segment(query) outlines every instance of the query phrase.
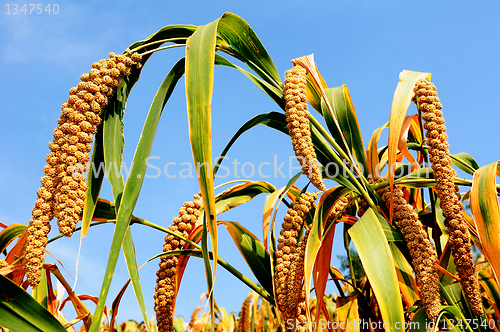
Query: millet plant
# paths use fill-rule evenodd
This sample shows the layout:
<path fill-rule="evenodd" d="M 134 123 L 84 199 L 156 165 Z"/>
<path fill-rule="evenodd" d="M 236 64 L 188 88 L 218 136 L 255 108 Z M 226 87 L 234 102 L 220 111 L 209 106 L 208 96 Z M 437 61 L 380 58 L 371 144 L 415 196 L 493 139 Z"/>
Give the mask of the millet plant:
<path fill-rule="evenodd" d="M 1 225 L 0 247 L 5 256 L 0 262 L 0 327 L 13 331 L 74 331 L 73 324 L 83 322 L 82 331 L 124 330 L 129 325 L 115 325 L 116 313 L 127 282 L 109 311 L 105 306 L 119 254 L 123 250 L 131 283 L 145 323 L 133 327 L 142 331 L 177 331 L 185 329 L 175 317 L 176 298 L 188 260 L 193 256 L 204 260 L 210 314 L 199 317 L 196 309 L 187 328 L 195 330 L 251 331 L 342 330 L 349 323 L 352 331 L 412 330 L 499 331 L 500 216 L 496 178 L 500 171 L 497 162 L 480 167 L 468 153 L 450 154 L 443 114 L 452 114 L 440 103 L 436 87 L 431 82 L 431 74 L 404 70 L 399 74 L 388 123 L 375 130 L 365 148 L 348 86 L 328 87 L 311 55 L 292 59 L 283 81 L 270 57 L 250 26 L 239 16 L 227 13 L 207 25 L 168 25 L 143 40 L 132 44 L 120 56 L 110 52 L 109 58 L 95 62 L 76 87 L 71 88 L 54 131 L 29 224 Z M 163 108 L 183 76 L 185 80 L 190 141 L 200 189 L 191 202 L 188 197 L 168 228 L 133 215 Z M 291 143 L 282 149 L 294 151 L 302 170 L 281 189 L 266 181 L 231 182 L 215 187 L 214 178 L 227 153 L 239 136 L 260 124 L 289 136 Z M 95 311 L 91 314 L 55 265 L 44 263 L 46 247 L 63 236 L 87 235 L 89 228 L 112 222 L 116 223 L 106 269 Z M 232 137 L 217 162 L 213 162 L 211 135 L 211 101 L 215 65 L 238 70 L 275 102 L 282 112 L 263 113 L 249 119 Z M 114 202 L 98 197 L 105 174 L 95 172 L 92 165 L 121 164 L 123 148 L 123 120 L 126 101 L 153 53 L 183 46 L 186 54 L 173 65 L 158 89 L 148 113 L 127 180 L 112 172 L 108 173 Z M 146 263 L 159 264 L 156 285 L 140 284 L 130 225 L 139 224 L 165 233 L 165 243 L 157 243 L 159 253 Z M 216 305 L 213 287 L 215 267 L 224 268 L 252 290 L 237 318 Z M 258 195 L 266 195 L 262 218 L 262 242 L 242 224 L 220 220 L 219 214 L 248 202 Z M 224 225 L 259 284 L 227 263 L 219 254 L 217 237 L 218 225 Z M 340 223 L 351 276 L 346 278 L 331 262 L 333 234 Z M 366 276 L 357 279 L 352 268 L 351 243 L 357 252 Z M 60 304 L 55 297 L 54 276 L 65 288 L 69 296 Z M 69 321 L 61 313 L 62 307 L 70 301 L 78 315 Z M 148 321 L 144 301 L 154 301 L 156 323 Z M 51 222 L 55 217 L 61 234 L 48 239 Z M 143 299 L 142 287 L 156 287 L 154 299 Z M 276 216 L 281 203 L 289 209 L 278 226 Z M 311 183 L 300 189 L 295 183 L 303 175 Z M 456 168 L 471 176 L 471 180 L 457 178 Z M 381 131 L 388 127 L 388 142 L 380 142 Z M 473 245 L 480 251 L 480 261 L 473 261 Z M 415 102 L 417 113 L 407 115 L 411 102 Z M 330 284 L 337 292 L 326 296 L 326 287 Z M 463 210 L 464 204 L 470 205 L 470 214 Z"/>

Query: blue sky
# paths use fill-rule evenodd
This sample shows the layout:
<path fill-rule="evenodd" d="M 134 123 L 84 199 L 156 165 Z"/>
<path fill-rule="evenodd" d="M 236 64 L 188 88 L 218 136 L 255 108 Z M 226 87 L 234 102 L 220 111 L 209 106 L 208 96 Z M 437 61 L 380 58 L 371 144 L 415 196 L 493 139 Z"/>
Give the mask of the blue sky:
<path fill-rule="evenodd" d="M 195 1 L 152 1 L 140 4 L 132 1 L 112 1 L 58 2 L 59 14 L 7 14 L 7 3 L 12 13 L 13 4 L 4 2 L 0 11 L 0 63 L 3 69 L 0 84 L 1 109 L 0 156 L 0 223 L 28 223 L 54 128 L 60 113 L 60 106 L 67 98 L 69 88 L 77 85 L 81 74 L 89 71 L 92 63 L 107 56 L 108 52 L 120 53 L 131 44 L 170 24 L 207 24 L 229 10 L 245 19 L 259 36 L 283 78 L 291 59 L 313 53 L 320 72 L 330 87 L 348 84 L 366 145 L 373 131 L 388 121 L 393 94 L 401 71 L 405 69 L 431 73 L 442 103 L 452 153 L 469 152 L 481 166 L 499 160 L 500 148 L 497 143 L 498 107 L 495 98 L 500 87 L 499 78 L 500 3 L 493 1 L 470 2 L 462 1 L 308 1 Z M 279 109 L 270 99 L 238 72 L 227 68 L 216 68 L 213 101 L 213 153 L 218 154 L 236 131 L 245 121 L 258 114 Z M 183 56 L 184 48 L 158 52 L 148 62 L 129 99 L 125 116 L 125 141 L 124 162 L 130 164 L 146 115 L 157 88 L 174 63 Z M 167 104 L 160 123 L 152 154 L 158 157 L 153 163 L 161 168 L 168 162 L 177 162 L 170 169 L 172 174 L 181 171 L 180 163 L 193 160 L 189 145 L 184 85 L 181 81 Z M 189 200 L 198 189 L 195 178 L 168 178 L 163 175 L 145 180 L 134 215 L 167 227 L 184 201 Z M 227 166 L 232 168 L 232 162 L 272 163 L 276 154 L 278 162 L 286 162 L 293 153 L 287 136 L 264 127 L 259 127 L 242 136 L 230 152 Z M 113 232 L 111 224 L 93 228 L 83 242 L 80 256 L 77 292 L 98 296 Z M 177 313 L 188 319 L 206 288 L 203 266 L 200 260 L 192 259 L 185 274 L 177 302 Z M 238 311 L 248 289 L 223 270 L 218 268 L 215 293 L 217 303 L 231 311 Z M 238 221 L 261 238 L 261 217 L 265 197 L 260 197 L 245 205 L 220 217 L 226 220 Z M 132 226 L 139 265 L 161 251 L 164 235 L 141 226 Z M 50 244 L 48 250 L 64 263 L 66 269 L 74 276 L 80 236 L 76 235 Z M 226 231 L 220 228 L 220 255 L 247 275 L 251 274 Z M 157 261 L 146 265 L 140 272 L 148 313 L 152 317 Z M 123 299 L 118 321 L 129 319 L 142 320 L 130 288 Z M 128 278 L 125 265 L 120 258 L 110 292 L 108 306 Z M 336 236 L 334 256 L 342 253 L 342 238 Z M 287 178 L 269 179 L 277 188 L 286 185 Z M 109 184 L 105 183 L 100 197 L 111 199 Z M 226 179 L 217 180 L 217 184 L 236 178 L 232 175 Z M 73 311 L 66 311 L 69 319 L 74 317 Z M 408 113 L 417 112 L 413 104 Z M 56 226 L 49 236 L 56 236 Z"/>

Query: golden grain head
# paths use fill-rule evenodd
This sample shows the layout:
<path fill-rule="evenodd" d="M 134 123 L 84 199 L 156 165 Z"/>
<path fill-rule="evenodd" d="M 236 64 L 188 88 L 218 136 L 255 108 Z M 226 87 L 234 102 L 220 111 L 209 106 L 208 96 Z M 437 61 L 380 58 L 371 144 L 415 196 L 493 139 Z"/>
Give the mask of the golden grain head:
<path fill-rule="evenodd" d="M 412 263 L 414 267 L 417 284 L 419 286 L 421 298 L 428 317 L 432 320 L 438 316 L 440 309 L 439 279 L 436 266 L 438 262 L 437 254 L 434 247 L 431 244 L 426 233 L 413 208 L 404 198 L 403 191 L 397 186 L 394 187 L 392 193 L 389 186 L 377 189 L 377 193 L 389 209 L 392 201 L 393 203 L 393 220 L 399 227 L 404 237 L 412 259 Z M 373 179 L 375 183 L 382 181 L 379 179 Z"/>
<path fill-rule="evenodd" d="M 27 230 L 31 234 L 26 243 L 26 249 L 25 264 L 28 283 L 32 286 L 38 285 L 41 274 L 41 269 L 47 241 L 46 237 L 50 229 L 49 223 L 55 214 L 58 218 L 58 225 L 61 233 L 67 236 L 71 236 L 81 215 L 87 187 L 84 180 L 83 173 L 87 168 L 87 163 L 90 158 L 89 153 L 91 149 L 89 144 L 93 142 L 93 136 L 100 121 L 99 115 L 102 108 L 107 105 L 107 99 L 100 91 L 104 88 L 108 97 L 126 73 L 130 73 L 129 68 L 136 62 L 132 60 L 126 61 L 120 60 L 129 66 L 117 66 L 112 59 L 105 59 L 93 64 L 89 73 L 81 75 L 79 85 L 70 89 L 68 99 L 61 107 L 62 111 L 58 122 L 58 126 L 54 131 L 54 140 L 49 143 L 50 152 L 46 158 L 47 164 L 44 168 L 45 175 L 41 179 L 41 186 L 37 191 L 38 198 L 32 212 L 33 216 Z M 111 88 L 105 85 L 102 78 L 103 74 L 110 74 L 115 77 L 109 81 Z M 67 175 L 71 173 L 76 181 L 69 181 Z M 77 163 L 82 163 L 81 167 L 75 167 Z M 65 183 L 59 183 L 63 178 Z M 140 56 L 133 57 L 140 60 Z"/>
<path fill-rule="evenodd" d="M 321 173 L 312 142 L 309 126 L 309 113 L 307 110 L 307 101 L 306 88 L 307 82 L 306 78 L 307 70 L 297 65 L 290 70 L 286 72 L 284 89 L 285 107 L 285 113 L 287 121 L 287 128 L 292 140 L 292 146 L 305 174 L 307 175 L 313 185 L 320 190 L 327 190 L 323 182 Z"/>
<path fill-rule="evenodd" d="M 453 178 L 456 174 L 452 167 L 448 149 L 449 148 L 442 110 L 442 105 L 439 101 L 436 88 L 433 83 L 420 79 L 416 84 L 414 90 L 419 108 L 422 113 L 422 117 L 425 122 L 424 126 L 429 147 L 429 158 L 431 162 L 441 207 L 445 220 L 445 224 L 448 228 L 449 240 L 461 285 L 467 299 L 474 313 L 482 317 L 483 311 L 477 278 L 475 274 L 470 243 L 470 238 L 462 212 L 463 207 L 459 201 L 458 188 L 454 184 Z M 462 251 L 464 246 L 467 248 L 466 252 Z"/>

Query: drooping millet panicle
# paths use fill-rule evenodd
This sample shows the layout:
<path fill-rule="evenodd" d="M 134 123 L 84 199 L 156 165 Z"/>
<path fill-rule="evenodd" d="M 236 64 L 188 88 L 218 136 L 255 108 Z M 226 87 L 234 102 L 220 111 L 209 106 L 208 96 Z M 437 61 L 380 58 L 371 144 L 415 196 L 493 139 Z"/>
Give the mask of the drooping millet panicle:
<path fill-rule="evenodd" d="M 94 133 L 100 121 L 101 108 L 107 106 L 107 98 L 112 95 L 115 89 L 120 83 L 123 77 L 129 74 L 131 66 L 140 61 L 141 56 L 135 53 L 130 56 L 116 55 L 110 52 L 110 59 L 98 62 L 107 65 L 104 71 L 104 65 L 95 66 L 88 74 L 82 75 L 81 80 L 78 86 L 70 89 L 70 97 L 62 106 L 62 113 L 58 121 L 58 126 L 54 132 L 54 138 L 49 144 L 50 152 L 46 158 L 47 164 L 44 168 L 44 175 L 41 179 L 41 185 L 37 192 L 38 196 L 27 231 L 28 235 L 25 250 L 25 269 L 28 283 L 32 286 L 36 286 L 39 282 L 47 243 L 47 235 L 50 230 L 50 220 L 57 216 L 60 233 L 70 237 L 82 212 L 86 190 L 86 183 L 83 173 L 86 169 Z M 78 163 L 82 167 L 75 167 Z"/>
<path fill-rule="evenodd" d="M 452 167 L 452 163 L 449 152 L 447 138 L 442 109 L 434 84 L 422 79 L 416 83 L 414 90 L 418 105 L 421 112 L 429 148 L 429 159 L 432 164 L 438 195 L 445 220 L 445 225 L 448 229 L 449 241 L 457 271 L 463 291 L 471 308 L 476 315 L 482 316 L 484 312 L 473 260 L 471 242 L 465 219 L 462 213 L 463 206 L 460 201 L 459 186 L 455 186 L 453 178 L 457 175 Z"/>
<path fill-rule="evenodd" d="M 162 256 L 157 273 L 157 283 L 154 296 L 156 319 L 159 332 L 170 332 L 174 331 L 173 323 L 174 305 L 176 294 L 176 270 L 178 262 L 177 256 Z M 168 229 L 187 238 L 194 228 L 200 214 L 200 210 L 203 205 L 201 195 L 193 195 L 194 201 L 184 203 L 182 208 L 179 209 L 179 216 L 175 217 L 172 224 Z M 184 246 L 184 242 L 173 235 L 169 234 L 165 236 L 165 242 L 162 248 L 164 252 L 172 251 Z"/>
<path fill-rule="evenodd" d="M 331 209 L 326 221 L 325 225 L 325 229 L 329 226 L 334 219 L 336 219 L 340 218 L 340 213 L 344 211 L 347 207 L 349 204 L 353 203 L 353 199 L 351 195 L 346 195 L 337 200 L 334 205 Z"/>
<path fill-rule="evenodd" d="M 394 186 L 392 195 L 389 185 L 375 190 L 389 210 L 393 199 L 393 221 L 399 226 L 411 255 L 417 283 L 422 301 L 427 315 L 429 319 L 434 320 L 438 316 L 440 309 L 439 279 L 437 267 L 438 259 L 435 247 L 432 245 L 424 228 L 412 206 L 405 200 L 403 192 L 398 186 Z M 387 180 L 379 178 L 375 178 L 372 183 L 380 183 Z"/>
<path fill-rule="evenodd" d="M 59 231 L 66 236 L 71 236 L 83 210 L 86 188 L 86 181 L 83 173 L 87 168 L 87 163 L 90 158 L 89 154 L 94 135 L 100 122 L 100 113 L 102 108 L 108 105 L 108 97 L 112 95 L 124 77 L 128 75 L 131 67 L 139 58 L 135 55 L 131 58 L 126 56 L 109 53 L 109 59 L 105 59 L 93 64 L 93 69 L 87 74 L 83 74 L 77 87 L 70 89 L 70 96 L 67 101 L 62 107 L 63 112 L 59 120 L 59 125 L 54 134 L 55 140 L 49 145 L 55 156 L 59 159 L 59 163 L 64 169 L 57 173 L 56 185 L 54 197 L 54 215 L 58 220 Z"/>
<path fill-rule="evenodd" d="M 289 322 L 293 321 L 292 325 L 296 326 L 295 322 L 296 318 L 300 323 L 304 323 L 306 319 L 304 310 L 301 310 L 299 303 L 305 300 L 305 294 L 302 285 L 302 280 L 304 276 L 304 259 L 307 242 L 310 231 L 308 228 L 302 236 L 292 257 L 288 284 L 289 286 L 289 292 L 285 306 L 286 308 L 287 316 L 285 322 Z"/>
<path fill-rule="evenodd" d="M 303 225 L 305 215 L 308 213 L 317 196 L 311 193 L 303 193 L 293 201 L 284 218 L 278 241 L 276 256 L 277 257 L 275 271 L 275 281 L 276 295 L 279 309 L 283 314 L 285 321 L 290 318 L 295 318 L 295 311 L 290 308 L 289 304 L 291 293 L 296 292 L 297 285 L 290 285 L 290 278 L 292 266 L 297 245 L 297 236 Z"/>
<path fill-rule="evenodd" d="M 5 267 L 9 266 L 9 262 L 8 264 L 5 260 L 0 260 L 0 269 Z"/>
<path fill-rule="evenodd" d="M 250 318 L 250 312 L 251 308 L 250 303 L 250 296 L 248 296 L 244 301 L 242 305 L 239 321 L 238 326 L 238 332 L 250 332 L 251 323 Z"/>
<path fill-rule="evenodd" d="M 318 164 L 311 137 L 309 122 L 309 113 L 307 107 L 307 103 L 306 88 L 307 84 L 306 77 L 306 69 L 296 64 L 292 69 L 286 72 L 284 89 L 285 101 L 285 113 L 287 121 L 287 128 L 292 140 L 292 146 L 304 172 L 310 180 L 313 185 L 320 190 L 327 190 L 323 182 L 320 168 Z"/>
<path fill-rule="evenodd" d="M 302 282 L 304 275 L 304 266 L 305 252 L 308 238 L 310 231 L 308 228 L 304 233 L 298 244 L 292 259 L 290 270 L 289 282 L 288 283 L 291 287 L 290 295 L 286 304 L 287 310 L 291 313 L 289 319 L 297 319 L 300 324 L 306 323 L 305 302 L 305 291 L 302 287 Z M 337 200 L 328 215 L 325 225 L 325 229 L 330 225 L 333 220 L 339 217 L 339 216 L 351 202 L 352 199 L 350 195 L 346 195 Z"/>

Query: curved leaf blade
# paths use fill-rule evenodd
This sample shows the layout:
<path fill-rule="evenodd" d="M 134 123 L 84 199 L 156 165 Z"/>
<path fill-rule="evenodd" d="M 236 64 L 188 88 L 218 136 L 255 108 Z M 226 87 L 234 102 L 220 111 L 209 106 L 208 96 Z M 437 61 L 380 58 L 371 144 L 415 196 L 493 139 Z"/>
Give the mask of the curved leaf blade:
<path fill-rule="evenodd" d="M 453 162 L 458 168 L 467 173 L 472 176 L 476 170 L 479 169 L 479 166 L 475 160 L 468 154 L 464 152 L 461 152 L 450 156 Z"/>
<path fill-rule="evenodd" d="M 99 125 L 95 136 L 94 145 L 87 178 L 87 189 L 83 212 L 82 221 L 81 238 L 83 238 L 87 235 L 91 220 L 96 208 L 99 194 L 104 177 L 104 172 L 101 173 L 101 166 L 104 165 L 103 138 L 103 126 Z M 97 164 L 97 170 L 95 169 Z"/>
<path fill-rule="evenodd" d="M 271 58 L 253 30 L 242 18 L 232 13 L 225 13 L 219 20 L 217 32 L 222 39 L 229 44 L 232 50 L 237 52 L 239 59 L 243 61 L 253 70 L 266 81 L 276 86 L 281 86 L 281 80 L 278 72 Z"/>
<path fill-rule="evenodd" d="M 66 332 L 66 330 L 60 322 L 46 309 L 41 305 L 20 287 L 4 276 L 0 274 L 0 325 L 15 332 L 53 332 Z"/>
<path fill-rule="evenodd" d="M 497 196 L 496 185 L 496 176 L 500 175 L 499 162 L 495 162 L 478 169 L 474 174 L 470 197 L 471 210 L 476 224 L 479 238 L 480 238 L 484 253 L 491 265 L 498 284 L 500 274 L 500 257 L 498 254 L 500 251 L 500 210 Z"/>
<path fill-rule="evenodd" d="M 284 95 L 282 87 L 278 88 L 269 83 L 254 75 L 242 68 L 233 64 L 223 57 L 217 54 L 215 56 L 215 64 L 232 68 L 239 70 L 242 73 L 261 89 L 263 91 L 267 94 L 282 108 L 284 108 Z"/>
<path fill-rule="evenodd" d="M 416 281 L 413 275 L 413 271 L 411 266 L 406 259 L 397 246 L 392 242 L 389 243 L 391 250 L 392 256 L 395 264 L 399 285 L 400 290 L 404 300 L 411 307 L 420 297 L 417 291 L 417 286 Z"/>
<path fill-rule="evenodd" d="M 186 74 L 185 78 L 189 129 L 190 141 L 200 189 L 203 199 L 205 215 L 203 222 L 202 248 L 205 266 L 212 321 L 215 320 L 214 312 L 213 277 L 216 273 L 218 253 L 217 228 L 214 193 L 212 158 L 211 123 L 211 103 L 213 88 L 215 53 L 217 29 L 220 18 L 206 25 L 199 26 L 195 33 L 188 38 L 186 45 Z M 213 271 L 208 255 L 208 235 L 209 231 L 213 255 Z"/>
<path fill-rule="evenodd" d="M 186 50 L 186 74 L 185 78 L 190 140 L 199 183 L 204 203 L 206 219 L 212 242 L 212 250 L 214 254 L 214 264 L 217 260 L 217 238 L 214 190 L 212 171 L 211 117 L 211 101 L 213 89 L 214 70 L 216 35 L 219 19 L 206 25 L 200 26 L 193 35 L 188 38 Z"/>
<path fill-rule="evenodd" d="M 395 267 L 391 252 L 382 228 L 374 211 L 370 207 L 361 218 L 348 231 L 357 250 L 366 274 L 378 302 L 382 318 L 393 329 L 399 326 L 398 323 L 404 322 L 404 315 Z"/>
<path fill-rule="evenodd" d="M 363 167 L 364 175 L 367 176 L 367 170 L 368 170 L 361 132 L 350 94 L 346 85 L 345 84 L 339 87 L 324 90 L 336 118 L 343 133 L 340 133 L 333 117 L 325 105 L 322 113 L 324 117 L 329 130 L 337 142 L 344 142 L 342 138 L 343 136 L 348 146 L 342 149 L 347 153 L 352 152 L 356 159 Z"/>
<path fill-rule="evenodd" d="M 235 207 L 243 204 L 249 201 L 259 194 L 266 193 L 273 193 L 276 189 L 273 185 L 265 181 L 260 181 L 254 182 L 249 180 L 248 182 L 232 187 L 219 194 L 215 197 L 215 201 L 216 211 L 217 215 Z"/>
<path fill-rule="evenodd" d="M 390 122 L 387 122 L 383 127 L 378 128 L 373 132 L 367 147 L 366 153 L 367 159 L 367 165 L 369 174 L 373 176 L 375 175 L 380 176 L 381 169 L 377 146 L 383 129 L 388 128 Z"/>
<path fill-rule="evenodd" d="M 3 252 L 12 241 L 19 236 L 24 232 L 27 226 L 23 224 L 14 224 L 9 226 L 0 232 L 0 253 Z"/>
<path fill-rule="evenodd" d="M 270 294 L 272 294 L 273 290 L 271 267 L 269 254 L 263 245 L 257 237 L 237 222 L 223 221 L 235 244 L 256 278 L 262 286 Z"/>
<path fill-rule="evenodd" d="M 431 74 L 404 70 L 399 75 L 399 81 L 394 94 L 391 109 L 389 127 L 388 158 L 389 170 L 396 161 L 401 130 L 408 109 L 414 95 L 413 89 L 416 82 L 420 79 L 430 79 Z M 390 170 L 388 174 L 389 180 L 391 187 L 391 192 L 394 182 L 394 177 Z M 391 215 L 392 213 L 392 201 L 391 203 Z"/>

